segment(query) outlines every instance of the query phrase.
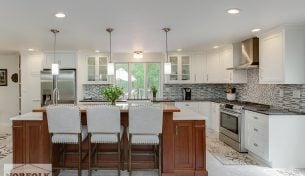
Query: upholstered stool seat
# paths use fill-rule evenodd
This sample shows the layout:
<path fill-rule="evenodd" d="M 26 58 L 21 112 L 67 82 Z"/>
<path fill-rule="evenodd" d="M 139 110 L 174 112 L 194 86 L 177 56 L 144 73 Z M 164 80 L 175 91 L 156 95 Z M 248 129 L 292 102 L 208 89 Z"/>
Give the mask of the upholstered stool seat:
<path fill-rule="evenodd" d="M 78 134 L 55 134 L 57 133 L 53 134 L 52 139 L 52 143 L 63 144 L 77 144 L 79 143 L 78 138 Z M 81 138 L 82 142 L 83 141 L 87 138 L 88 134 L 88 130 L 87 126 L 82 126 L 81 135 L 82 140 Z"/>
<path fill-rule="evenodd" d="M 111 135 L 111 133 L 107 134 L 103 134 L 93 133 L 91 135 L 91 143 L 98 143 L 103 144 L 101 143 L 109 144 L 113 144 L 118 143 L 118 139 L 117 134 L 112 133 Z M 124 131 L 124 127 L 122 126 L 121 126 L 120 131 L 120 137 L 121 139 Z"/>

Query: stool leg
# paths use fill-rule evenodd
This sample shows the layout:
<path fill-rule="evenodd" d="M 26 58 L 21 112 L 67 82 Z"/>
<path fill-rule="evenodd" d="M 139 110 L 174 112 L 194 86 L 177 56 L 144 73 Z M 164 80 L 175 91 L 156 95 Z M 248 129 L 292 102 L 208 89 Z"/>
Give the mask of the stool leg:
<path fill-rule="evenodd" d="M 82 150 L 81 152 L 82 148 L 81 144 L 82 144 L 81 134 L 78 134 L 78 140 L 79 144 L 78 148 L 79 156 L 78 171 L 78 176 L 81 176 L 81 168 L 82 154 Z"/>
<path fill-rule="evenodd" d="M 162 137 L 160 133 L 159 138 L 159 157 L 158 155 L 159 163 L 159 176 L 163 175 L 162 174 Z"/>
<path fill-rule="evenodd" d="M 129 135 L 129 139 L 128 143 L 129 151 L 128 149 L 129 153 L 129 176 L 132 176 L 132 166 L 131 168 L 132 162 L 131 164 L 132 158 L 131 159 L 132 155 L 131 151 L 132 153 L 131 149 L 132 151 L 131 147 L 132 141 L 131 143 L 132 139 L 132 135 L 130 133 Z"/>
<path fill-rule="evenodd" d="M 50 156 L 49 155 L 50 161 L 51 166 L 53 163 L 53 147 L 52 138 L 53 134 L 50 134 L 50 143 L 49 150 L 50 148 L 49 152 Z M 52 174 L 54 172 L 53 165 L 52 167 Z"/>
<path fill-rule="evenodd" d="M 88 147 L 89 145 L 88 157 L 89 161 L 88 170 L 88 176 L 91 176 L 91 134 L 89 134 Z"/>
<path fill-rule="evenodd" d="M 117 134 L 118 142 L 118 176 L 120 176 L 121 162 L 121 144 L 120 133 Z"/>

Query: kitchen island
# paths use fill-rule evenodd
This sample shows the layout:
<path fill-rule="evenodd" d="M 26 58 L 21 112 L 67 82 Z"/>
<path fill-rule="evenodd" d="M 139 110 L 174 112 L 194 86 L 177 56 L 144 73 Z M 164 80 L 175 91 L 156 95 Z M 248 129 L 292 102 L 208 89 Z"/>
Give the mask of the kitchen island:
<path fill-rule="evenodd" d="M 204 118 L 199 118 L 195 115 L 188 117 L 184 117 L 179 114 L 180 110 L 173 106 L 166 103 L 161 103 L 156 106 L 163 106 L 163 112 L 162 165 L 162 175 L 167 176 L 181 175 L 186 176 L 207 176 L 206 165 L 206 155 L 205 122 Z M 24 163 L 49 163 L 49 144 L 50 140 L 48 130 L 46 107 L 42 107 L 33 110 L 32 112 L 41 113 L 41 117 L 31 118 L 16 118 L 12 119 L 13 123 L 13 163 L 19 164 Z M 116 156 L 107 155 L 96 158 L 97 164 L 103 167 L 115 167 L 119 161 L 123 170 L 127 170 L 128 153 L 127 152 L 127 136 L 125 131 L 123 135 L 122 153 L 121 161 L 117 160 Z M 133 169 L 150 169 L 157 168 L 158 165 L 152 156 L 134 156 L 132 163 Z M 135 104 L 122 103 L 118 104 L 121 110 L 121 125 L 128 128 L 128 108 Z M 62 166 L 62 158 L 59 151 L 59 146 L 55 145 L 53 149 L 54 166 Z M 68 156 L 64 157 L 65 167 L 75 166 L 77 162 L 77 156 Z M 79 105 L 82 119 L 82 124 L 86 126 L 86 108 L 92 105 Z M 116 145 L 101 144 L 98 148 L 99 151 L 115 151 Z M 144 146 L 135 146 L 133 150 L 143 151 L 154 150 L 152 146 Z M 82 163 L 82 169 L 87 170 L 88 166 L 88 156 Z M 65 150 L 70 151 L 76 151 L 78 146 L 68 145 Z M 83 141 L 83 150 L 88 150 L 88 140 Z M 173 113 L 177 113 L 177 118 L 176 120 Z"/>

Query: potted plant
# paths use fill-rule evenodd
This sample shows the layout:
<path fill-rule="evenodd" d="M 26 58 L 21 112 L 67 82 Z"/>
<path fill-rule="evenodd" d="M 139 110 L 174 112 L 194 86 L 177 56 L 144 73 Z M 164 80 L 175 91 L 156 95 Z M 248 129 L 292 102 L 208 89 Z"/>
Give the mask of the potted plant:
<path fill-rule="evenodd" d="M 112 105 L 115 105 L 115 103 L 119 98 L 119 97 L 123 95 L 123 89 L 120 87 L 116 86 L 112 86 L 107 88 L 106 88 L 102 91 L 102 95 L 106 100 L 111 102 Z"/>
<path fill-rule="evenodd" d="M 157 87 L 153 85 L 153 87 L 152 85 L 150 89 L 153 94 L 153 100 L 157 99 L 156 98 L 157 92 L 158 92 Z"/>

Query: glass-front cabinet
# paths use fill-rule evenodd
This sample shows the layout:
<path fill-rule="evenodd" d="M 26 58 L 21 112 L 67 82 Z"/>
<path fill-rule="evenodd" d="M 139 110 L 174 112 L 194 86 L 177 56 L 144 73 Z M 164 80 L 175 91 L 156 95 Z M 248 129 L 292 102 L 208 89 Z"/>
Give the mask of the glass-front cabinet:
<path fill-rule="evenodd" d="M 109 82 L 107 74 L 107 69 L 108 57 L 106 56 L 88 56 L 87 59 L 87 81 L 93 83 L 107 83 Z"/>
<path fill-rule="evenodd" d="M 171 74 L 166 76 L 165 78 L 165 82 L 168 83 L 177 83 L 190 82 L 191 74 L 191 69 L 190 71 L 191 65 L 191 60 L 190 56 L 182 55 L 184 56 L 180 56 L 176 55 L 178 56 L 169 56 L 169 60 L 171 64 Z"/>

